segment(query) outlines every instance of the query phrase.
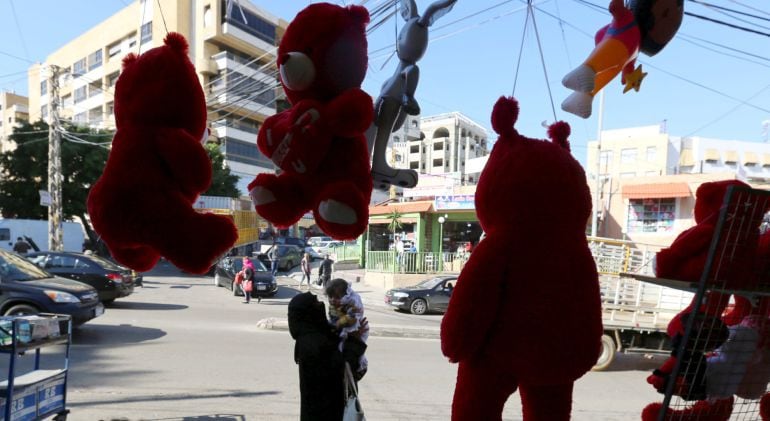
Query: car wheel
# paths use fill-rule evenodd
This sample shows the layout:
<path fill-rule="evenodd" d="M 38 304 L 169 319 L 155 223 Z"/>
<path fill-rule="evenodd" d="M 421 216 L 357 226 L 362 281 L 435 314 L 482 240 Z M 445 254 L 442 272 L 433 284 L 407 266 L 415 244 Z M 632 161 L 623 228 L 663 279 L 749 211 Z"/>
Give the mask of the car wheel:
<path fill-rule="evenodd" d="M 32 315 L 37 315 L 40 311 L 36 308 L 30 305 L 23 304 L 19 304 L 11 307 L 5 312 L 4 316 L 11 316 Z"/>
<path fill-rule="evenodd" d="M 411 313 L 417 315 L 422 315 L 426 313 L 427 311 L 427 304 L 425 300 L 423 299 L 416 299 L 411 303 L 410 307 Z"/>
<path fill-rule="evenodd" d="M 595 365 L 593 366 L 592 371 L 601 371 L 605 370 L 610 367 L 615 357 L 616 351 L 616 347 L 615 343 L 613 339 L 610 335 L 604 334 L 601 338 L 601 353 Z"/>
<path fill-rule="evenodd" d="M 219 274 L 217 272 L 214 276 L 213 280 L 215 288 L 216 287 L 220 287 L 221 285 L 221 278 Z"/>

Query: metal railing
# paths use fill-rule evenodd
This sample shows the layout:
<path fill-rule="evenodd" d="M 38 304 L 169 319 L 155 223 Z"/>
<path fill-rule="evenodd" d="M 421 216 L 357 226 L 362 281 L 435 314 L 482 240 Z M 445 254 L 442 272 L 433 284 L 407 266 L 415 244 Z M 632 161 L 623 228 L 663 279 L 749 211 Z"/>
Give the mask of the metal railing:
<path fill-rule="evenodd" d="M 328 252 L 333 260 L 336 262 L 352 261 L 356 261 L 360 259 L 361 255 L 361 247 L 358 243 L 353 243 L 347 244 L 345 244 L 328 248 Z"/>
<path fill-rule="evenodd" d="M 406 252 L 382 251 L 368 251 L 366 254 L 366 270 L 374 272 L 407 273 L 427 273 L 460 272 L 471 254 L 463 253 Z"/>

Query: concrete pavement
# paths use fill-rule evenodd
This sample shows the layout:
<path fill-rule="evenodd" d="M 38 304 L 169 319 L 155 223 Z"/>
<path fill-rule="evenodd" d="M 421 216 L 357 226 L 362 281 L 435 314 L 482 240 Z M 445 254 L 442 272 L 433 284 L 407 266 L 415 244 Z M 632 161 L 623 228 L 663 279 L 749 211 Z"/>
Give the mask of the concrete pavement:
<path fill-rule="evenodd" d="M 383 288 L 370 285 L 363 284 L 364 274 L 364 269 L 352 269 L 350 270 L 338 270 L 333 273 L 333 278 L 342 278 L 351 283 L 353 289 L 360 294 L 365 308 L 365 312 L 371 310 L 393 312 L 394 308 L 383 301 L 386 292 Z M 408 326 L 370 322 L 370 336 L 418 338 L 440 338 L 440 330 L 439 326 Z M 279 330 L 288 330 L 288 322 L 286 318 L 271 317 L 257 321 L 257 327 L 264 329 Z M 279 276 L 279 284 L 297 286 L 302 278 L 302 274 L 298 269 Z M 318 295 L 324 295 L 321 288 L 313 284 L 311 290 Z"/>

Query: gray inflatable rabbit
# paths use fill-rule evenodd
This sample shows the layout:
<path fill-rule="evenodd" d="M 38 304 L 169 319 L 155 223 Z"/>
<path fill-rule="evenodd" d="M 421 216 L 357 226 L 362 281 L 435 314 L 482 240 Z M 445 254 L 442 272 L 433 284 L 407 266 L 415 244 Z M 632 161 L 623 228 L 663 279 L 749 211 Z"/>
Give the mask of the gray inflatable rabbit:
<path fill-rule="evenodd" d="M 438 19 L 450 11 L 457 0 L 440 0 L 430 4 L 423 15 L 419 16 L 415 0 L 401 0 L 400 11 L 406 23 L 399 32 L 397 43 L 397 55 L 400 61 L 394 73 L 382 86 L 380 95 L 375 105 L 375 117 L 372 129 L 368 133 L 369 150 L 373 152 L 371 172 L 375 188 L 385 190 L 392 185 L 409 188 L 414 187 L 417 183 L 417 171 L 393 168 L 386 162 L 386 150 L 390 134 L 401 127 L 407 115 L 416 115 L 420 113 L 420 108 L 414 96 L 419 79 L 419 69 L 416 63 L 423 57 L 428 45 L 428 28 Z"/>

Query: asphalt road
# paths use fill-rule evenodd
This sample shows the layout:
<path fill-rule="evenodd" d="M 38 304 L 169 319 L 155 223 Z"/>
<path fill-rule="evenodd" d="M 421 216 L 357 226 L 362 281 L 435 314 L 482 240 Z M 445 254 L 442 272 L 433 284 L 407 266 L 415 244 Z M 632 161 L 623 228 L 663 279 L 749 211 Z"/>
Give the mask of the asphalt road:
<path fill-rule="evenodd" d="M 259 329 L 256 321 L 269 317 L 285 318 L 288 300 L 298 291 L 284 285 L 276 298 L 242 305 L 242 297 L 233 297 L 226 289 L 214 287 L 210 278 L 184 276 L 170 268 L 162 268 L 152 276 L 145 276 L 145 286 L 129 297 L 118 301 L 102 316 L 86 324 L 75 333 L 71 355 L 67 397 L 71 420 L 190 420 L 297 420 L 299 412 L 298 374 L 293 359 L 293 342 L 287 331 Z M 370 369 L 360 385 L 360 394 L 368 420 L 449 420 L 456 368 L 442 357 L 439 340 L 373 336 L 369 340 L 368 356 Z M 661 360 L 649 361 L 636 356 L 619 356 L 613 371 L 588 374 L 576 383 L 573 410 L 573 420 L 637 420 L 644 405 L 660 398 L 643 379 Z M 439 326 L 441 315 L 417 317 L 383 308 L 366 309 L 371 324 Z M 504 414 L 506 420 L 521 419 L 518 395 L 509 398 Z M 61 360 L 61 354 L 54 349 L 46 352 L 44 366 L 55 367 Z M 29 365 L 32 357 L 23 357 Z"/>

